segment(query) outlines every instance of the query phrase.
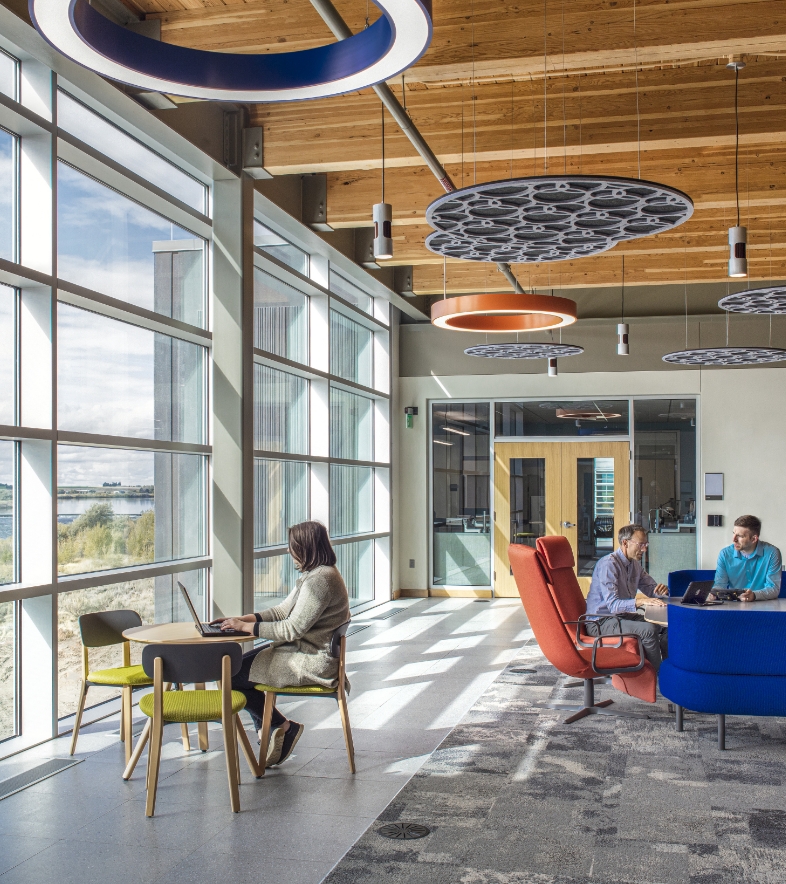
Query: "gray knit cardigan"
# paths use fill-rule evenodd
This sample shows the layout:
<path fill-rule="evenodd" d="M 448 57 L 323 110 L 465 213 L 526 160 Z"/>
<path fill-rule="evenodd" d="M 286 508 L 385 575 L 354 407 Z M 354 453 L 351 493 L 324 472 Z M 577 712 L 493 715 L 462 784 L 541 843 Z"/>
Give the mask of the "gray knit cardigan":
<path fill-rule="evenodd" d="M 249 675 L 251 681 L 280 688 L 309 685 L 319 685 L 334 689 L 338 686 L 338 660 L 330 656 L 329 649 L 334 630 L 350 619 L 348 595 L 345 584 L 338 570 L 331 566 L 319 566 L 298 579 L 294 589 L 281 604 L 261 612 L 262 621 L 259 625 L 259 636 L 273 641 L 273 646 L 257 654 L 252 663 Z"/>

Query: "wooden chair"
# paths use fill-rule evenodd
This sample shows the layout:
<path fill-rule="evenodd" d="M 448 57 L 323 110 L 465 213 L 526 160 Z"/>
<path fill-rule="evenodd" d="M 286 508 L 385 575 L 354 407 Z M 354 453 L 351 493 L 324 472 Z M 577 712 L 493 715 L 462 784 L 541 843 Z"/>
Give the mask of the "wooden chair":
<path fill-rule="evenodd" d="M 142 625 L 141 617 L 133 610 L 117 610 L 84 614 L 78 618 L 83 654 L 83 670 L 70 750 L 70 755 L 74 755 L 76 747 L 88 690 L 92 686 L 106 686 L 121 688 L 121 720 L 120 735 L 125 744 L 126 764 L 130 760 L 132 752 L 132 692 L 134 688 L 152 685 L 152 679 L 145 674 L 142 665 L 130 666 L 130 643 L 122 636 L 123 630 Z M 90 671 L 89 660 L 89 648 L 105 647 L 122 643 L 122 666 L 100 670 Z"/>
<path fill-rule="evenodd" d="M 262 733 L 259 755 L 259 768 L 264 775 L 270 734 L 272 714 L 278 694 L 289 696 L 331 698 L 337 701 L 342 723 L 350 771 L 355 774 L 354 750 L 345 689 L 346 667 L 345 661 L 346 647 L 346 633 L 351 621 L 347 621 L 335 630 L 331 638 L 330 655 L 339 660 L 338 684 L 335 690 L 318 685 L 312 685 L 278 688 L 266 685 L 256 685 L 256 689 L 265 693 L 265 700 Z"/>
<path fill-rule="evenodd" d="M 168 722 L 190 723 L 221 720 L 222 724 L 231 807 L 233 812 L 240 812 L 239 789 L 240 776 L 237 744 L 238 738 L 253 775 L 258 778 L 262 775 L 238 715 L 245 706 L 245 695 L 231 689 L 231 679 L 241 668 L 243 652 L 236 642 L 218 642 L 214 644 L 150 644 L 143 649 L 142 664 L 145 672 L 153 680 L 153 691 L 142 698 L 139 705 L 142 712 L 150 718 L 140 738 L 123 778 L 128 780 L 149 737 L 150 744 L 148 756 L 146 816 L 152 817 L 154 812 L 163 738 L 163 725 Z M 219 690 L 167 691 L 166 683 L 203 683 L 209 681 L 221 682 Z"/>

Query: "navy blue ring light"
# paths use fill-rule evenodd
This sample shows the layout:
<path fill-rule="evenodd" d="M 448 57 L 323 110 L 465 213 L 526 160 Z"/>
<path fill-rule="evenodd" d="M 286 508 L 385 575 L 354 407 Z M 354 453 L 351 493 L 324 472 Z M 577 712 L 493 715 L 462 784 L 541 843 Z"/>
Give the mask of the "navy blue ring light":
<path fill-rule="evenodd" d="M 147 90 L 194 98 L 246 102 L 274 102 L 320 98 L 362 89 L 395 76 L 418 60 L 426 50 L 432 37 L 431 0 L 372 0 L 383 14 L 374 24 L 346 40 L 302 51 L 260 55 L 211 52 L 164 43 L 141 35 L 112 22 L 90 6 L 87 0 L 29 0 L 29 12 L 37 30 L 54 48 L 81 65 L 111 79 Z"/>

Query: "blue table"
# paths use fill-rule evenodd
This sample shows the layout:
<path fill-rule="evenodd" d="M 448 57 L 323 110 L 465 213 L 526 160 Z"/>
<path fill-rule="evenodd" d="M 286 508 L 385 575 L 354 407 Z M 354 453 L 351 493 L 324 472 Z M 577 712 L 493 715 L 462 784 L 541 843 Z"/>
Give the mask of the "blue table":
<path fill-rule="evenodd" d="M 727 602 L 722 605 L 706 607 L 685 606 L 672 597 L 668 602 L 669 654 L 658 673 L 661 693 L 677 706 L 677 728 L 682 731 L 682 709 L 718 715 L 718 741 L 720 750 L 725 748 L 725 715 L 786 716 L 786 598 L 757 602 Z"/>

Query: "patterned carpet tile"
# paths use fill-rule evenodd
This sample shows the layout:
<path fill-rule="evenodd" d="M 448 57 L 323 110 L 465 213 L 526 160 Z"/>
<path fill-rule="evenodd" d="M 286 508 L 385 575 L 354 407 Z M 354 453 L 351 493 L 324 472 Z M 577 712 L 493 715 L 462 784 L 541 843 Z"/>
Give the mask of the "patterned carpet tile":
<path fill-rule="evenodd" d="M 546 703 L 581 704 L 581 689 L 565 688 L 565 678 L 529 649 L 525 657 L 509 665 L 427 762 L 329 876 L 325 884 L 685 884 L 784 884 L 786 877 L 786 729 L 784 719 L 727 718 L 727 752 L 717 750 L 715 716 L 685 713 L 685 732 L 678 734 L 665 699 L 650 707 L 603 685 L 596 688 L 597 699 L 614 699 L 614 709 L 648 713 L 649 719 L 595 715 L 565 726 L 566 712 L 544 708 Z M 376 834 L 383 824 L 396 821 L 419 822 L 431 828 L 431 834 L 417 841 L 393 841 Z M 536 673 L 512 673 L 509 669 L 525 665 Z"/>

